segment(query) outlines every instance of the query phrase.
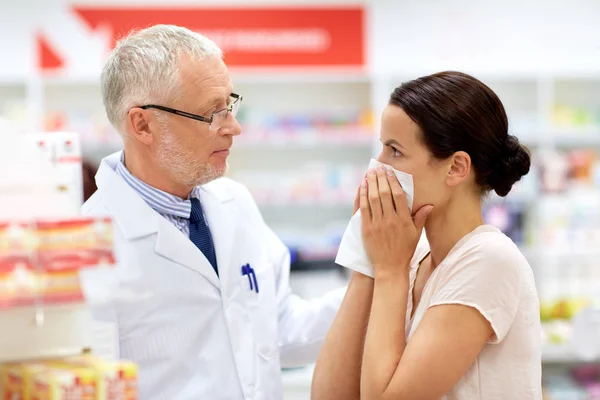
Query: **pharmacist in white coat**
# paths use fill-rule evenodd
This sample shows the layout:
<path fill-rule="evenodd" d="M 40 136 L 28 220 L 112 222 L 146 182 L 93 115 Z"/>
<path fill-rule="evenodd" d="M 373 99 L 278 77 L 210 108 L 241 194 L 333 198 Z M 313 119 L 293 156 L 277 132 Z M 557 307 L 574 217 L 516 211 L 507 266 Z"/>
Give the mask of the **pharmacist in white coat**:
<path fill-rule="evenodd" d="M 137 362 L 140 368 L 140 399 L 190 400 L 282 399 L 281 367 L 299 366 L 314 361 L 343 296 L 343 289 L 327 295 L 318 301 L 308 302 L 292 295 L 289 285 L 289 252 L 265 224 L 254 201 L 245 187 L 222 177 L 233 138 L 241 132 L 235 116 L 243 98 L 234 91 L 219 48 L 206 38 L 183 28 L 159 25 L 138 32 L 121 41 L 109 57 L 102 74 L 102 94 L 108 117 L 123 139 L 125 150 L 103 159 L 96 177 L 98 190 L 83 206 L 84 215 L 111 215 L 115 222 L 115 247 L 120 263 L 118 272 L 121 282 L 114 301 L 93 313 L 98 320 L 112 322 L 118 326 L 119 357 Z"/>

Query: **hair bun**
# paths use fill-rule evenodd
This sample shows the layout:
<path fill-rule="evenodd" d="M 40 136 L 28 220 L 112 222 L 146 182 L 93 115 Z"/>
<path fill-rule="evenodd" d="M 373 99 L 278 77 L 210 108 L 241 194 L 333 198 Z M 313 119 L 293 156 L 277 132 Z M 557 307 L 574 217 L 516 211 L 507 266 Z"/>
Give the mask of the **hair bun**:
<path fill-rule="evenodd" d="M 517 157 L 519 153 L 522 149 L 522 147 L 517 137 L 513 135 L 507 135 L 507 137 L 505 143 L 504 151 L 504 155 L 506 158 L 510 158 Z"/>
<path fill-rule="evenodd" d="M 489 185 L 499 196 L 504 197 L 509 193 L 513 185 L 529 172 L 531 164 L 530 154 L 526 148 L 520 144 L 518 138 L 512 135 L 508 135 L 501 153 L 499 162 L 488 177 L 487 181 Z"/>

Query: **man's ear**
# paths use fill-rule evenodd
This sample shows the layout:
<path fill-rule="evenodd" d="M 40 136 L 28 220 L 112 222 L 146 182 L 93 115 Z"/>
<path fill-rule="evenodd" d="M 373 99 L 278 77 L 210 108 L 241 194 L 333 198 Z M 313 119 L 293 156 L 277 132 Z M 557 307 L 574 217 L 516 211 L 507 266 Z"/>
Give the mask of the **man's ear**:
<path fill-rule="evenodd" d="M 152 144 L 154 137 L 153 137 L 151 128 L 152 124 L 153 114 L 149 111 L 136 107 L 129 110 L 129 111 L 126 117 L 126 129 L 129 136 L 147 145 Z"/>
<path fill-rule="evenodd" d="M 470 155 L 463 151 L 459 151 L 452 155 L 450 161 L 450 168 L 449 168 L 446 180 L 448 185 L 452 187 L 456 186 L 468 178 L 471 170 L 471 160 Z"/>

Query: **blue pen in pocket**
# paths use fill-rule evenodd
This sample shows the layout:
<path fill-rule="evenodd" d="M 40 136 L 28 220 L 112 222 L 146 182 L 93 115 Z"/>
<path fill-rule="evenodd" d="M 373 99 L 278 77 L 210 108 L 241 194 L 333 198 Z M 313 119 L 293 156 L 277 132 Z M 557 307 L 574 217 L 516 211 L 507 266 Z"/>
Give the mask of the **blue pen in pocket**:
<path fill-rule="evenodd" d="M 248 276 L 249 283 L 250 289 L 251 290 L 256 291 L 254 292 L 259 293 L 259 289 L 257 280 L 256 275 L 254 269 L 249 265 L 251 264 L 242 265 L 241 272 L 243 276 Z"/>

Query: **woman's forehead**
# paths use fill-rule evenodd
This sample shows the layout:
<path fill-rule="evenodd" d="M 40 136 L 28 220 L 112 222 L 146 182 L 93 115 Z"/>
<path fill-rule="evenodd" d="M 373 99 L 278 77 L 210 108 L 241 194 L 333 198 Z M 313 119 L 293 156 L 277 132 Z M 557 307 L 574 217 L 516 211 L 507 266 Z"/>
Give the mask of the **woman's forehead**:
<path fill-rule="evenodd" d="M 403 145 L 417 144 L 420 134 L 420 128 L 408 115 L 402 108 L 392 105 L 388 105 L 384 110 L 382 120 L 382 140 L 389 140 L 393 139 Z"/>

